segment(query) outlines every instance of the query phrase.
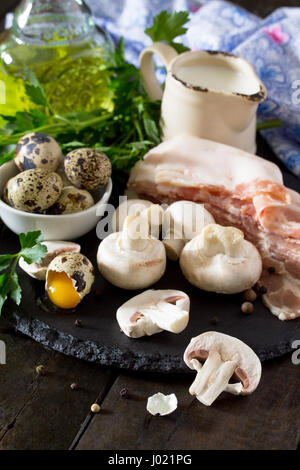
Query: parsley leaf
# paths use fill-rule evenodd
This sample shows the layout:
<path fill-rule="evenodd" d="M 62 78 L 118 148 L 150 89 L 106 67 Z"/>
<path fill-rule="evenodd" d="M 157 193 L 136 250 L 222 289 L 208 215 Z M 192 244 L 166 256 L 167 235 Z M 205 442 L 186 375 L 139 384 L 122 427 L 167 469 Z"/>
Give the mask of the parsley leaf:
<path fill-rule="evenodd" d="M 31 70 L 26 67 L 25 70 L 26 74 L 28 78 L 28 82 L 25 83 L 25 88 L 27 95 L 31 100 L 33 103 L 44 107 L 49 107 L 49 104 L 44 90 L 39 81 L 35 75 Z"/>
<path fill-rule="evenodd" d="M 5 271 L 0 274 L 0 315 L 3 306 L 8 297 L 8 296 L 18 305 L 20 304 L 22 293 L 16 269 L 19 260 L 22 256 L 26 262 L 30 264 L 34 262 L 40 263 L 47 253 L 47 247 L 41 244 L 43 237 L 40 231 L 33 232 L 29 232 L 26 234 L 20 234 L 19 237 L 21 249 L 17 254 L 10 254 L 0 255 L 0 271 Z"/>
<path fill-rule="evenodd" d="M 146 29 L 145 32 L 154 42 L 161 41 L 165 41 L 171 45 L 175 49 L 180 53 L 189 50 L 188 48 L 179 43 L 172 41 L 177 37 L 182 35 L 186 33 L 187 28 L 183 27 L 189 20 L 189 12 L 185 11 L 180 11 L 178 12 L 174 11 L 170 14 L 165 10 L 161 12 L 154 18 L 152 27 Z"/>

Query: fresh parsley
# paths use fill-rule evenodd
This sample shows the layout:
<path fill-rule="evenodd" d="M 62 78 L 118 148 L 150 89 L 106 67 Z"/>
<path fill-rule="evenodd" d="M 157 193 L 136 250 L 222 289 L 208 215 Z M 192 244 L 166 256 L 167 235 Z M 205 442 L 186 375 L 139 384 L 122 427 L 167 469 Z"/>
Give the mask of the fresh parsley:
<path fill-rule="evenodd" d="M 22 258 L 29 264 L 36 263 L 41 263 L 47 253 L 47 249 L 46 246 L 41 244 L 43 237 L 40 231 L 33 231 L 26 234 L 21 233 L 19 236 L 21 250 L 15 254 L 8 254 L 0 255 L 0 316 L 5 301 L 9 298 L 19 305 L 21 301 L 21 297 L 22 293 L 17 274 L 16 269 L 19 259 Z"/>
<path fill-rule="evenodd" d="M 184 26 L 189 20 L 189 11 L 181 11 L 169 13 L 166 11 L 162 11 L 154 18 L 152 27 L 146 29 L 145 32 L 154 42 L 160 41 L 164 41 L 173 47 L 179 53 L 190 50 L 188 48 L 178 42 L 174 42 L 174 39 L 180 36 L 185 34 L 187 30 Z"/>

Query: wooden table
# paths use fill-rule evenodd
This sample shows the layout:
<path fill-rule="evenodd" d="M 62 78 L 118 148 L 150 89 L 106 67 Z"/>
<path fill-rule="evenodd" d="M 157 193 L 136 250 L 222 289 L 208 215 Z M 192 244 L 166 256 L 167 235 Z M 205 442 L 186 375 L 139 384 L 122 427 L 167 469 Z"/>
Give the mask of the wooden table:
<path fill-rule="evenodd" d="M 189 395 L 188 390 L 192 377 L 130 373 L 114 370 L 83 362 L 46 349 L 16 331 L 0 319 L 0 340 L 5 341 L 7 349 L 7 365 L 0 365 L 0 449 L 107 449 L 120 450 L 124 449 L 177 450 L 206 449 L 296 449 L 300 440 L 300 408 L 299 401 L 300 379 L 300 365 L 293 365 L 289 355 L 263 364 L 263 373 L 261 383 L 257 391 L 249 397 L 239 397 L 223 394 L 211 408 L 205 407 Z M 146 398 L 159 391 L 166 393 L 176 392 L 179 403 L 178 409 L 168 417 L 151 417 L 146 411 Z M 299 0 L 283 2 L 272 0 L 263 2 L 263 6 L 256 5 L 252 10 L 263 15 L 284 4 L 297 6 Z M 260 154 L 274 158 L 266 144 L 260 138 L 259 143 Z M 0 11 L 2 15 L 18 2 L 5 0 L 5 5 L 1 5 Z M 97 415 L 90 414 L 90 405 L 96 402 L 101 405 L 101 412 Z M 48 373 L 44 376 L 37 375 L 35 369 L 42 363 Z M 119 393 L 125 387 L 128 391 L 128 398 L 122 398 Z M 246 7 L 255 2 L 245 1 L 237 2 Z M 78 390 L 72 390 L 70 386 L 73 382 L 78 384 Z"/>

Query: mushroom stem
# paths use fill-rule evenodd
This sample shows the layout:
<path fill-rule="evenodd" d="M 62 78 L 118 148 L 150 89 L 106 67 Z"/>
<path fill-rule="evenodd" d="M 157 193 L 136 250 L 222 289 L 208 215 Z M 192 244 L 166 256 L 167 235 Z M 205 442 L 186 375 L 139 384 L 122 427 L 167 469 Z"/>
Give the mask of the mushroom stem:
<path fill-rule="evenodd" d="M 234 372 L 237 365 L 235 361 L 223 361 L 220 355 L 217 351 L 210 351 L 208 357 L 203 366 L 199 362 L 197 359 L 192 359 L 191 361 L 195 370 L 197 371 L 197 376 L 190 388 L 190 394 L 195 395 L 200 402 L 209 407 L 223 391 L 233 388 L 235 391 L 235 387 L 231 387 L 228 383 Z"/>
<path fill-rule="evenodd" d="M 122 235 L 120 239 L 121 244 L 124 249 L 140 251 L 143 251 L 147 245 L 149 238 L 148 233 L 149 229 L 147 220 L 139 216 L 127 216 L 125 220 L 123 228 Z"/>
<path fill-rule="evenodd" d="M 145 209 L 141 212 L 140 216 L 146 218 L 148 222 L 151 236 L 156 237 L 154 238 L 159 238 L 160 233 L 160 229 L 162 222 L 164 212 L 161 206 L 157 204 L 152 204 L 151 206 Z"/>
<path fill-rule="evenodd" d="M 175 333 L 181 332 L 183 328 L 183 324 L 186 324 L 188 320 L 189 312 L 181 309 L 175 304 L 175 305 L 165 301 L 159 301 L 156 305 L 146 308 L 142 309 L 141 312 L 144 316 L 148 318 L 161 329 Z"/>

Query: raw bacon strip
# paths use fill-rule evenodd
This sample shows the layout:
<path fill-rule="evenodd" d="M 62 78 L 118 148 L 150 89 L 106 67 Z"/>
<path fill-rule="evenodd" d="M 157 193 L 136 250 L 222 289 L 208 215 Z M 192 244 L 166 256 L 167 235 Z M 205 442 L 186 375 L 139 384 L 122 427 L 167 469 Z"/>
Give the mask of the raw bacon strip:
<path fill-rule="evenodd" d="M 232 225 L 238 227 L 245 233 L 245 237 L 257 246 L 263 259 L 265 269 L 261 282 L 269 290 L 263 297 L 265 304 L 270 308 L 271 312 L 282 320 L 300 317 L 300 194 L 284 187 L 280 170 L 276 165 L 261 158 L 225 145 L 190 136 L 182 135 L 159 145 L 148 153 L 142 162 L 137 163 L 133 169 L 129 181 L 129 186 L 142 197 L 158 202 L 169 203 L 183 199 L 204 203 L 207 210 L 211 212 L 217 222 L 223 225 Z M 276 274 L 270 274 L 266 269 L 272 266 L 276 269 Z"/>

